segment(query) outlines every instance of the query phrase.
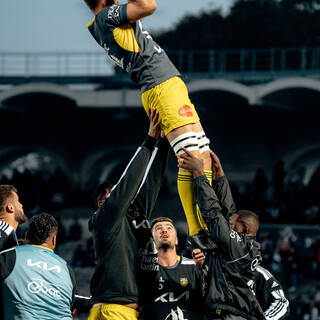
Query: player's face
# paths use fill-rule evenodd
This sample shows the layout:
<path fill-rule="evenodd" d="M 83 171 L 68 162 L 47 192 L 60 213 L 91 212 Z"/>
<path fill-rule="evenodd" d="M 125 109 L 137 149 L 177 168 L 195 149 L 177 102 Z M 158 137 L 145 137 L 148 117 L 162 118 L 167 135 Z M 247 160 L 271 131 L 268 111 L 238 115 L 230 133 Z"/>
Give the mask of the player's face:
<path fill-rule="evenodd" d="M 105 192 L 100 198 L 97 203 L 98 208 L 104 203 L 111 190 L 111 188 L 107 188 L 105 191 Z"/>
<path fill-rule="evenodd" d="M 14 208 L 15 219 L 19 224 L 23 223 L 27 221 L 27 218 L 24 213 L 23 206 L 20 202 L 19 199 L 18 195 L 14 192 L 13 191 L 11 202 Z"/>
<path fill-rule="evenodd" d="M 235 213 L 231 215 L 229 219 L 229 223 L 232 229 L 235 229 L 235 225 L 238 217 L 238 215 L 239 214 Z"/>
<path fill-rule="evenodd" d="M 178 243 L 176 231 L 174 227 L 171 223 L 167 221 L 162 221 L 164 222 L 159 222 L 154 225 L 152 231 L 153 236 L 157 249 L 163 248 L 165 249 L 174 248 L 177 244 Z"/>
<path fill-rule="evenodd" d="M 245 222 L 238 218 L 237 218 L 235 222 L 234 228 L 233 229 L 237 232 L 242 234 L 247 232 L 247 227 Z"/>

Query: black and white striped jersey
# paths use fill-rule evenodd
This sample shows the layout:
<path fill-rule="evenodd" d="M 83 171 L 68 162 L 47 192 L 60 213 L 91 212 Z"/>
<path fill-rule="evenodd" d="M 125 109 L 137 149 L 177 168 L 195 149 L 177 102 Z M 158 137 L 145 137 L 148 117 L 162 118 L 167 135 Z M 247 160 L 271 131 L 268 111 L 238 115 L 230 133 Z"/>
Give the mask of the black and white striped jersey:
<path fill-rule="evenodd" d="M 260 266 L 256 269 L 255 280 L 255 291 L 259 302 L 264 312 L 265 320 L 279 320 L 284 318 L 289 312 L 289 300 L 285 297 L 283 289 L 279 283 L 273 275 L 267 270 Z"/>
<path fill-rule="evenodd" d="M 2 251 L 18 245 L 18 243 L 16 235 L 14 230 L 13 227 L 4 221 L 0 221 L 0 251 Z"/>

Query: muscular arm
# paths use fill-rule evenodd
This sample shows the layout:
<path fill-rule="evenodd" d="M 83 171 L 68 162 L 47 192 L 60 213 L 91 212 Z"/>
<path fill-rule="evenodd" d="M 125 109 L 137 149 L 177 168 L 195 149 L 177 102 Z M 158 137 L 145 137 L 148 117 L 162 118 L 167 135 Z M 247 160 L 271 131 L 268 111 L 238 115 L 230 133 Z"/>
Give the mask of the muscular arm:
<path fill-rule="evenodd" d="M 130 23 L 133 23 L 138 20 L 153 14 L 157 7 L 156 1 L 154 0 L 128 0 L 127 9 L 127 18 Z"/>

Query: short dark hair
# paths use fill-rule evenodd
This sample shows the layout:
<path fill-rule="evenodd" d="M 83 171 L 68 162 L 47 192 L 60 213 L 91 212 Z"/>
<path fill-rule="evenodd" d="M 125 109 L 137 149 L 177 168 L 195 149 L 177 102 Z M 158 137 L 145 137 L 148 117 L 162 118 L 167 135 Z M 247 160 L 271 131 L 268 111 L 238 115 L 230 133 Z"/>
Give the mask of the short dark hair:
<path fill-rule="evenodd" d="M 248 210 L 240 210 L 236 213 L 238 213 L 238 216 L 237 221 L 241 221 L 245 226 L 248 232 L 255 234 L 258 232 L 259 228 L 259 219 L 257 214 L 252 211 Z"/>
<path fill-rule="evenodd" d="M 5 209 L 4 207 L 9 198 L 13 196 L 12 195 L 13 193 L 17 193 L 17 189 L 12 185 L 3 184 L 1 185 L 0 186 L 0 212 L 4 210 Z"/>
<path fill-rule="evenodd" d="M 160 222 L 164 222 L 166 221 L 171 223 L 174 227 L 175 229 L 175 226 L 173 220 L 167 217 L 158 217 L 154 219 L 153 218 L 151 225 L 151 230 L 155 224 Z"/>
<path fill-rule="evenodd" d="M 113 186 L 113 185 L 111 182 L 107 181 L 97 186 L 97 187 L 93 193 L 91 199 L 92 206 L 94 210 L 97 210 L 99 207 L 98 202 L 108 193 L 109 193 Z"/>
<path fill-rule="evenodd" d="M 57 234 L 58 230 L 58 223 L 56 219 L 51 215 L 46 213 L 43 213 L 35 215 L 30 219 L 29 227 L 27 233 L 27 237 L 28 241 L 32 244 L 40 245 L 44 243 L 49 236 L 53 234 Z"/>
<path fill-rule="evenodd" d="M 84 0 L 85 2 L 91 10 L 93 10 L 97 7 L 99 2 L 101 1 L 99 0 Z"/>
<path fill-rule="evenodd" d="M 102 0 L 84 0 L 85 2 L 91 10 L 97 9 L 96 8 L 100 2 Z M 104 0 L 106 1 L 106 5 L 109 6 L 113 5 L 114 4 L 114 0 Z"/>

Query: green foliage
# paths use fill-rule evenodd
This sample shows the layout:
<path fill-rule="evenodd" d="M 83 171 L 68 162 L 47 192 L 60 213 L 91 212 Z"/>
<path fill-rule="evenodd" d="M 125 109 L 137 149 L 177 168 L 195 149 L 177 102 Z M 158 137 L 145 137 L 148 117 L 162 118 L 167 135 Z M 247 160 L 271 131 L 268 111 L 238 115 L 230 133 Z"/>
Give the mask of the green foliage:
<path fill-rule="evenodd" d="M 288 47 L 303 46 L 311 46 L 320 45 L 320 0 L 236 0 L 228 15 L 223 16 L 220 11 L 203 12 L 198 15 L 190 15 L 186 16 L 177 24 L 175 29 L 162 33 L 155 37 L 157 42 L 162 46 L 171 50 L 180 49 L 195 49 L 248 48 Z"/>

